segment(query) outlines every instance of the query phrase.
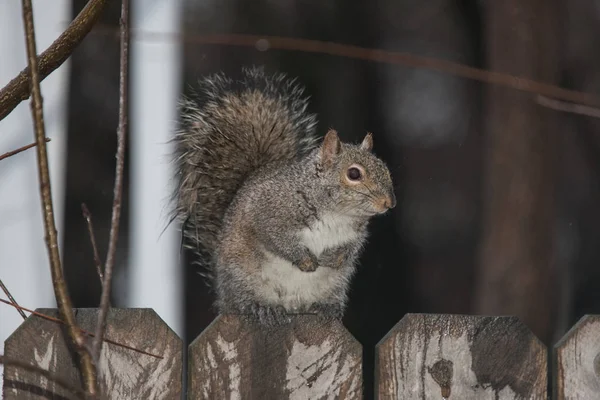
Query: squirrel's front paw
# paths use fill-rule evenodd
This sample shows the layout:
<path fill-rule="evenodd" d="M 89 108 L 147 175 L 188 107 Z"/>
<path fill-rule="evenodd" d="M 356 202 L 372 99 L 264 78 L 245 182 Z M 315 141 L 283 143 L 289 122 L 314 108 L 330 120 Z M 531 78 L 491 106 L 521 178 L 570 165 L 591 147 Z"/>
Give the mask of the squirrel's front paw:
<path fill-rule="evenodd" d="M 319 259 L 319 263 L 321 266 L 336 269 L 340 269 L 344 267 L 349 264 L 349 254 L 347 250 L 343 249 L 328 249 L 321 255 Z"/>
<path fill-rule="evenodd" d="M 291 319 L 283 306 L 271 306 L 254 303 L 248 307 L 248 311 L 253 315 L 260 324 L 269 327 L 274 327 L 290 323 Z"/>
<path fill-rule="evenodd" d="M 333 320 L 341 320 L 344 314 L 344 310 L 343 306 L 339 304 L 325 303 L 315 303 L 310 307 L 309 311 L 315 313 L 322 318 L 328 321 Z"/>
<path fill-rule="evenodd" d="M 338 257 L 335 257 L 335 261 L 333 267 L 335 269 L 339 269 L 346 265 L 348 261 L 348 258 L 346 253 L 342 252 L 341 253 L 336 256 Z"/>
<path fill-rule="evenodd" d="M 306 272 L 312 272 L 316 270 L 318 266 L 318 262 L 316 258 L 312 253 L 309 253 L 301 259 L 296 265 L 301 271 Z"/>

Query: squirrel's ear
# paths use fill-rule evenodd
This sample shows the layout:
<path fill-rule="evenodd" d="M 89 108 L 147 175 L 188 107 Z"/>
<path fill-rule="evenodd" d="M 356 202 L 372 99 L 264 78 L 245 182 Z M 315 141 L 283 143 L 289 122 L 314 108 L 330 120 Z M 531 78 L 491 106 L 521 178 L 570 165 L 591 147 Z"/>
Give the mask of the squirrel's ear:
<path fill-rule="evenodd" d="M 330 129 L 325 136 L 320 150 L 321 161 L 324 165 L 328 165 L 332 163 L 334 159 L 340 151 L 341 145 L 338 135 L 336 131 L 332 129 Z"/>
<path fill-rule="evenodd" d="M 371 132 L 368 132 L 366 136 L 364 138 L 360 146 L 361 151 L 362 150 L 371 151 L 373 147 L 373 137 Z"/>

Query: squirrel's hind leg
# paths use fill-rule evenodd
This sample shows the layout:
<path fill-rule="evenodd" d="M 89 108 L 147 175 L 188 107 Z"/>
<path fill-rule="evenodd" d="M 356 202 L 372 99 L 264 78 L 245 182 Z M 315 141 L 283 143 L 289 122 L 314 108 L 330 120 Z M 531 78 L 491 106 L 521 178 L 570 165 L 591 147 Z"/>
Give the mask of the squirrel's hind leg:
<path fill-rule="evenodd" d="M 264 326 L 273 327 L 290 323 L 291 319 L 286 310 L 282 305 L 268 304 L 262 299 L 260 299 L 252 289 L 246 286 L 248 282 L 237 280 L 237 283 L 234 277 L 229 277 L 221 287 L 223 290 L 219 294 L 218 305 L 221 313 L 227 313 L 240 314 L 246 316 Z"/>
<path fill-rule="evenodd" d="M 230 242 L 226 252 L 221 252 L 216 264 L 217 300 L 217 307 L 220 313 L 227 314 L 239 314 L 247 316 L 262 325 L 272 327 L 290 323 L 291 319 L 283 305 L 277 304 L 277 294 L 274 288 L 265 287 L 260 277 L 263 255 L 256 250 L 256 244 L 248 243 L 238 236 L 238 240 Z"/>

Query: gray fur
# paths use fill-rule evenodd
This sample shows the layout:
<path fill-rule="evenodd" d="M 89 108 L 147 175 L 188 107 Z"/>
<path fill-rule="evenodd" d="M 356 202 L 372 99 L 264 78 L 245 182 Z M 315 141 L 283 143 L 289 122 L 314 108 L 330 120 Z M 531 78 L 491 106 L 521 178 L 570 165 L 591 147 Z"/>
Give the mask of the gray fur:
<path fill-rule="evenodd" d="M 314 132 L 316 118 L 306 112 L 307 100 L 302 97 L 302 89 L 280 75 L 268 76 L 258 69 L 245 70 L 240 89 L 236 90 L 232 81 L 223 75 L 216 75 L 203 81 L 200 86 L 207 100 L 202 104 L 186 99 L 182 109 L 184 124 L 176 139 L 179 150 L 177 164 L 180 178 L 177 196 L 177 216 L 185 221 L 184 234 L 214 274 L 213 280 L 217 295 L 216 305 L 221 313 L 248 313 L 257 316 L 261 322 L 269 324 L 287 322 L 289 312 L 316 312 L 328 318 L 341 318 L 346 303 L 349 283 L 354 273 L 356 261 L 367 238 L 367 223 L 372 216 L 383 213 L 396 204 L 388 168 L 370 152 L 370 135 L 361 146 L 339 142 L 336 133 L 330 133 L 319 148 Z M 357 163 L 365 172 L 359 184 L 346 179 L 348 167 Z"/>
<path fill-rule="evenodd" d="M 318 145 L 315 133 L 316 117 L 306 112 L 308 102 L 302 95 L 304 90 L 282 74 L 268 76 L 258 67 L 243 70 L 243 80 L 235 81 L 221 73 L 210 76 L 200 81 L 194 98 L 184 98 L 180 104 L 181 126 L 174 139 L 176 146 L 175 164 L 178 175 L 178 183 L 175 194 L 176 208 L 174 216 L 184 223 L 184 234 L 187 244 L 201 255 L 199 262 L 207 267 L 208 272 L 213 269 L 213 256 L 218 246 L 217 238 L 221 230 L 223 217 L 235 194 L 246 178 L 260 166 L 271 162 L 298 158 L 312 150 Z"/>

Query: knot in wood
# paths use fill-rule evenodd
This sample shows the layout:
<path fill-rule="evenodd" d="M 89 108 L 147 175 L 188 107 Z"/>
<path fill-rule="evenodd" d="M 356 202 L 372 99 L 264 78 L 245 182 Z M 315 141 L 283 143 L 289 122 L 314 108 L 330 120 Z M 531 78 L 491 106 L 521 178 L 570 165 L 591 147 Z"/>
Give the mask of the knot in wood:
<path fill-rule="evenodd" d="M 428 370 L 432 377 L 441 388 L 441 394 L 443 398 L 448 398 L 451 393 L 451 387 L 453 372 L 453 362 L 445 359 L 441 359 L 433 364 Z"/>

